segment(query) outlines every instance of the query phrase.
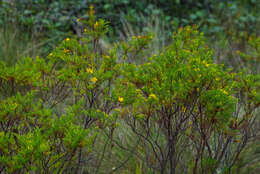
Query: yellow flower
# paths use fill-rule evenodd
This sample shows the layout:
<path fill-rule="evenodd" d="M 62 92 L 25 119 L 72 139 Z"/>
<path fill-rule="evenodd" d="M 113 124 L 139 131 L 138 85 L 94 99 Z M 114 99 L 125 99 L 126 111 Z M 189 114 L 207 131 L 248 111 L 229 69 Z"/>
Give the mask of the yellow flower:
<path fill-rule="evenodd" d="M 92 74 L 93 73 L 93 69 L 89 68 L 86 69 L 87 72 Z"/>
<path fill-rule="evenodd" d="M 124 98 L 119 96 L 118 99 L 119 102 L 123 102 L 124 100 Z"/>
<path fill-rule="evenodd" d="M 149 95 L 149 99 L 150 98 L 156 99 L 157 98 L 155 94 L 154 95 L 153 93 Z"/>
<path fill-rule="evenodd" d="M 49 56 L 52 56 L 53 54 L 54 53 L 50 53 Z"/>
<path fill-rule="evenodd" d="M 202 62 L 205 66 L 206 65 L 207 68 L 209 65 L 204 59 Z"/>
<path fill-rule="evenodd" d="M 186 111 L 186 107 L 182 106 L 182 109 L 181 107 L 182 112 L 185 112 Z"/>
<path fill-rule="evenodd" d="M 84 32 L 87 32 L 87 29 L 85 27 Z"/>
<path fill-rule="evenodd" d="M 94 25 L 95 30 L 98 26 L 99 25 L 97 21 L 96 22 Z"/>
<path fill-rule="evenodd" d="M 69 41 L 70 39 L 71 38 L 66 38 L 66 41 Z"/>
<path fill-rule="evenodd" d="M 97 82 L 97 78 L 96 77 L 92 77 L 94 78 L 91 78 L 91 82 L 96 83 Z"/>
<path fill-rule="evenodd" d="M 67 53 L 71 51 L 67 49 L 64 49 L 64 53 Z"/>
<path fill-rule="evenodd" d="M 139 35 L 138 38 L 139 39 L 141 39 L 143 37 Z"/>
<path fill-rule="evenodd" d="M 78 17 L 77 22 L 80 22 L 81 19 L 79 18 Z"/>
<path fill-rule="evenodd" d="M 227 95 L 229 93 L 225 90 L 223 90 L 223 93 Z"/>
<path fill-rule="evenodd" d="M 216 80 L 217 81 L 219 81 L 221 79 L 217 77 Z"/>

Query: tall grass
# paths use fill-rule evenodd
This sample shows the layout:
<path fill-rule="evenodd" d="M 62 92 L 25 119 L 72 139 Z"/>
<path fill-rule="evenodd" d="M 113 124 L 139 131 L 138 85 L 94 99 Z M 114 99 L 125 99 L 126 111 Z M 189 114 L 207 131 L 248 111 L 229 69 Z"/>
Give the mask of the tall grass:
<path fill-rule="evenodd" d="M 28 56 L 32 57 L 41 56 L 45 54 L 46 54 L 46 50 L 45 46 L 50 40 L 51 39 L 46 39 L 43 41 L 40 40 L 35 33 L 30 33 L 23 31 L 21 31 L 17 25 L 9 23 L 2 26 L 0 26 L 0 61 L 5 61 L 8 65 L 12 65 L 14 64 L 21 59 Z"/>
<path fill-rule="evenodd" d="M 151 55 L 158 54 L 170 41 L 172 33 L 171 29 L 169 24 L 167 24 L 161 20 L 159 15 L 145 16 L 141 14 L 140 15 L 140 16 L 142 23 L 137 25 L 132 23 L 128 22 L 124 14 L 122 14 L 120 19 L 122 24 L 123 28 L 120 32 L 119 30 L 118 33 L 121 39 L 125 41 L 133 36 L 144 35 L 147 33 L 153 33 L 154 37 L 153 41 L 152 42 L 147 50 L 147 54 L 151 56 Z M 140 28 L 136 26 L 138 26 L 143 26 Z"/>

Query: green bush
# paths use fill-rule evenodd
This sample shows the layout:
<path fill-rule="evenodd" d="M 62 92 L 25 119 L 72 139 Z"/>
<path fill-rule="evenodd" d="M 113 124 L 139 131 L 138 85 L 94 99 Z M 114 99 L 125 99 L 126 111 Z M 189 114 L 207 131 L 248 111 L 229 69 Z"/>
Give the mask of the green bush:
<path fill-rule="evenodd" d="M 237 139 L 245 144 L 249 141 L 247 137 L 248 131 L 243 125 L 248 123 L 257 116 L 254 111 L 259 105 L 258 95 L 256 91 L 259 86 L 259 75 L 255 76 L 251 75 L 237 74 L 233 73 L 229 70 L 224 70 L 223 67 L 213 63 L 213 52 L 205 44 L 205 39 L 202 34 L 190 27 L 179 29 L 178 33 L 173 34 L 173 43 L 163 52 L 150 58 L 150 62 L 139 65 L 125 64 L 123 67 L 124 78 L 120 81 L 120 87 L 117 89 L 119 98 L 122 102 L 122 106 L 126 108 L 125 119 L 126 123 L 137 137 L 143 140 L 149 150 L 153 155 L 149 160 L 144 157 L 148 166 L 155 166 L 151 161 L 157 161 L 155 165 L 159 173 L 186 173 L 190 171 L 192 173 L 214 173 L 218 170 L 222 170 L 226 163 L 230 169 L 237 159 L 237 154 L 242 145 L 237 145 L 233 142 Z M 239 94 L 242 92 L 248 98 L 243 105 Z M 229 151 L 230 156 L 222 156 L 227 151 Z M 209 159 L 211 168 L 208 163 L 203 160 Z M 217 142 L 217 137 L 222 139 L 221 142 Z M 236 110 L 239 108 L 240 113 Z"/>
<path fill-rule="evenodd" d="M 68 37 L 45 58 L 25 58 L 14 65 L 10 66 L 4 62 L 0 63 L 0 165 L 1 171 L 5 173 L 119 173 L 127 172 L 136 173 L 209 173 L 224 172 L 235 173 L 240 166 L 239 160 L 244 149 L 248 148 L 251 142 L 256 139 L 258 133 L 254 129 L 257 125 L 257 112 L 260 105 L 260 75 L 244 71 L 237 73 L 213 62 L 213 51 L 207 46 L 205 36 L 198 31 L 196 26 L 181 28 L 173 34 L 172 43 L 157 54 L 147 58 L 145 50 L 154 38 L 152 34 L 142 35 L 130 38 L 126 42 L 116 43 L 111 47 L 106 49 L 102 47 L 101 40 L 108 32 L 107 22 L 94 16 L 94 7 L 90 6 L 88 21 L 83 19 L 79 21 L 84 27 L 81 38 L 75 37 Z"/>

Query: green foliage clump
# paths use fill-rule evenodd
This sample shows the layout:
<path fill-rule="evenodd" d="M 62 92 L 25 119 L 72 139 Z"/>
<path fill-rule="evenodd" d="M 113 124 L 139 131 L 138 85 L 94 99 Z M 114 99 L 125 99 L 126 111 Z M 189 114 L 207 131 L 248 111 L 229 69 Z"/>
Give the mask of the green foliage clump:
<path fill-rule="evenodd" d="M 247 115 L 251 115 L 251 119 L 256 116 L 253 112 L 258 106 L 258 99 L 250 97 L 252 89 L 244 91 L 243 85 L 243 81 L 247 81 L 253 86 L 259 86 L 258 76 L 248 75 L 242 76 L 225 69 L 221 66 L 213 63 L 213 57 L 212 50 L 205 45 L 205 39 L 202 34 L 197 31 L 196 28 L 186 27 L 173 34 L 173 43 L 161 53 L 150 58 L 149 62 L 139 65 L 125 64 L 123 67 L 123 74 L 117 96 L 124 98 L 123 106 L 129 108 L 125 114 L 126 123 L 131 129 L 136 136 L 146 142 L 149 149 L 154 155 L 154 160 L 156 160 L 158 165 L 158 170 L 162 173 L 181 171 L 188 172 L 179 168 L 181 164 L 183 168 L 190 168 L 176 161 L 178 159 L 196 161 L 192 164 L 191 171 L 195 173 L 213 172 L 222 167 L 221 161 L 226 160 L 223 155 L 228 145 L 233 146 L 230 141 L 236 137 L 246 138 L 245 127 L 241 126 L 249 119 Z M 246 105 L 240 106 L 241 99 L 237 94 L 241 93 L 250 98 L 247 102 L 251 109 L 245 109 Z M 204 163 L 204 158 L 212 159 L 210 161 L 215 161 L 213 167 L 208 168 L 208 164 Z M 237 114 L 236 109 L 242 106 L 246 113 L 242 114 Z M 216 135 L 223 138 L 223 142 L 216 142 Z M 184 147 L 189 146 L 196 148 L 192 152 Z M 183 150 L 182 156 L 177 155 L 181 148 Z M 186 154 L 192 153 L 194 156 L 185 157 Z M 230 159 L 237 160 L 231 154 Z M 159 141 L 159 137 L 164 139 L 164 141 Z M 231 148 L 230 153 L 236 153 Z M 217 145 L 219 149 L 214 149 Z"/>
<path fill-rule="evenodd" d="M 80 19 L 79 22 L 83 24 L 84 28 L 80 34 L 82 37 L 68 37 L 45 58 L 25 58 L 12 66 L 0 62 L 0 169 L 5 173 L 116 173 L 128 172 L 143 173 L 209 173 L 223 172 L 235 173 L 241 166 L 239 160 L 243 151 L 256 139 L 257 113 L 260 105 L 259 74 L 244 71 L 236 73 L 213 62 L 213 50 L 208 47 L 204 34 L 199 32 L 197 26 L 180 28 L 177 32 L 173 33 L 171 44 L 155 55 L 146 56 L 146 51 L 153 38 L 152 34 L 135 36 L 124 42 L 116 43 L 109 48 L 102 47 L 101 40 L 108 32 L 108 23 L 101 19 L 96 19 L 94 9 L 92 5 L 88 12 L 88 20 Z M 257 47 L 259 42 L 254 42 Z M 256 49 L 256 55 L 260 50 Z"/>
<path fill-rule="evenodd" d="M 66 38 L 46 59 L 38 57 L 34 59 L 28 57 L 13 66 L 8 66 L 3 62 L 1 62 L 0 78 L 1 88 L 1 102 L 0 106 L 1 110 L 1 121 L 1 161 L 0 166 L 2 171 L 9 173 L 17 172 L 22 173 L 32 172 L 45 173 L 69 173 L 81 170 L 83 163 L 83 155 L 85 160 L 91 151 L 99 129 L 103 129 L 109 125 L 114 119 L 113 115 L 109 115 L 114 104 L 112 103 L 113 99 L 110 92 L 114 79 L 118 76 L 116 59 L 114 49 L 105 54 L 99 49 L 99 38 L 107 32 L 106 28 L 106 24 L 103 20 L 95 21 L 89 20 L 85 33 L 87 36 L 80 41 L 73 38 Z M 93 12 L 92 8 L 89 13 Z"/>

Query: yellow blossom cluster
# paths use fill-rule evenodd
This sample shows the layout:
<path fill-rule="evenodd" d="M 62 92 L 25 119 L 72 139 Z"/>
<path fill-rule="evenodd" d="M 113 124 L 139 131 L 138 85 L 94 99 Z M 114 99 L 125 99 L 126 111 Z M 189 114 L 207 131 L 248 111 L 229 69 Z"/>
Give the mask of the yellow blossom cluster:
<path fill-rule="evenodd" d="M 86 71 L 87 72 L 92 74 L 93 73 L 93 69 L 91 68 L 87 68 Z"/>
<path fill-rule="evenodd" d="M 118 101 L 122 103 L 124 100 L 124 98 L 119 96 L 118 99 Z"/>
<path fill-rule="evenodd" d="M 221 90 L 224 94 L 228 95 L 228 92 L 226 90 L 222 89 Z"/>
<path fill-rule="evenodd" d="M 93 78 L 92 77 L 90 81 L 94 83 L 98 82 L 97 81 L 97 79 L 98 78 L 94 77 Z"/>
<path fill-rule="evenodd" d="M 186 112 L 186 107 L 182 106 L 181 110 L 183 111 L 181 112 Z"/>
<path fill-rule="evenodd" d="M 64 49 L 64 53 L 67 53 L 71 51 L 67 49 Z"/>
<path fill-rule="evenodd" d="M 152 93 L 149 95 L 149 98 L 157 99 L 156 95 Z"/>
<path fill-rule="evenodd" d="M 94 25 L 95 30 L 99 25 L 100 24 L 96 21 L 96 22 Z"/>
<path fill-rule="evenodd" d="M 204 59 L 202 62 L 207 68 L 209 65 Z"/>

